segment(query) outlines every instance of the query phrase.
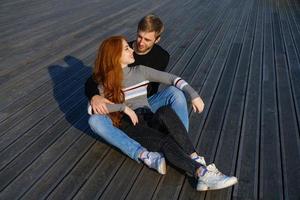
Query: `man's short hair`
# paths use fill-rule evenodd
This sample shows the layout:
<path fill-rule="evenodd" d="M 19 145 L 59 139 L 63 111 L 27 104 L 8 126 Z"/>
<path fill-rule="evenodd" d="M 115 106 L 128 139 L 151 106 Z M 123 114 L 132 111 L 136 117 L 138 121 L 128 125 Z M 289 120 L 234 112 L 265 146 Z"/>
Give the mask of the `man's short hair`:
<path fill-rule="evenodd" d="M 153 32 L 154 30 L 156 38 L 160 37 L 161 34 L 164 30 L 164 26 L 161 20 L 158 16 L 152 14 L 148 14 L 150 15 L 147 15 L 140 20 L 138 24 L 138 31 L 149 32 Z"/>

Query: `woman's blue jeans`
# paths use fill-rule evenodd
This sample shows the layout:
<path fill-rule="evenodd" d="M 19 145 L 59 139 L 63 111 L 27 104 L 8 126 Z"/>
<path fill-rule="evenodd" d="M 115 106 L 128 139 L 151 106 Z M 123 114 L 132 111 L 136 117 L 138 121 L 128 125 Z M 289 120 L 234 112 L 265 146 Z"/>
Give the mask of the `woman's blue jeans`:
<path fill-rule="evenodd" d="M 127 134 L 115 127 L 114 127 L 112 122 L 108 116 L 104 115 L 91 115 L 89 119 L 89 124 L 94 133 L 95 133 L 104 139 L 105 141 L 118 148 L 125 154 L 131 158 L 139 162 L 139 155 L 144 149 L 139 143 L 127 136 Z M 151 107 L 153 113 L 161 107 L 168 105 L 174 110 L 184 125 L 187 130 L 189 125 L 188 112 L 187 108 L 186 99 L 182 91 L 173 86 L 170 86 L 148 98 L 149 103 Z"/>

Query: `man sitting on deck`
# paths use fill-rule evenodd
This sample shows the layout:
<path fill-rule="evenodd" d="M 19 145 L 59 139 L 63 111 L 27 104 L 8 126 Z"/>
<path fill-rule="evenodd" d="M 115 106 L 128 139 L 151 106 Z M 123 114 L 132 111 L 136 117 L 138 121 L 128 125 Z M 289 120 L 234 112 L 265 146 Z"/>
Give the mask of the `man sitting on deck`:
<path fill-rule="evenodd" d="M 161 173 L 158 168 L 159 166 L 161 157 L 154 153 L 147 153 L 147 155 L 143 155 L 141 145 L 127 136 L 127 135 L 118 128 L 114 127 L 109 117 L 105 115 L 109 113 L 105 105 L 107 103 L 112 103 L 100 95 L 99 92 L 97 83 L 91 77 L 86 81 L 85 88 L 86 95 L 90 102 L 91 113 L 97 115 L 97 117 L 90 118 L 89 123 L 92 130 L 108 142 L 120 149 L 120 150 L 131 158 L 139 162 L 141 160 L 150 167 L 156 169 Z M 156 15 L 148 15 L 141 19 L 138 25 L 136 40 L 129 43 L 130 47 L 134 49 L 134 56 L 135 62 L 129 66 L 144 65 L 159 70 L 164 71 L 168 65 L 170 54 L 157 44 L 160 40 L 164 27 L 162 22 Z M 170 86 L 158 92 L 159 83 L 150 83 L 148 86 L 148 100 L 153 112 L 164 106 L 169 105 L 177 114 L 187 130 L 188 130 L 189 122 L 187 106 L 185 97 L 182 91 L 173 86 Z M 206 165 L 205 161 L 203 157 L 195 157 L 194 159 L 200 162 L 204 165 Z"/>

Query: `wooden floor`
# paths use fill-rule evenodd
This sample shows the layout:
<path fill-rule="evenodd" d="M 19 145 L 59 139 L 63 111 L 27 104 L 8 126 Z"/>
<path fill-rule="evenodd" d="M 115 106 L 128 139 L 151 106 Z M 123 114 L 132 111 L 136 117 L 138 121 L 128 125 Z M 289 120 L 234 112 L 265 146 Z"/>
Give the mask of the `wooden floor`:
<path fill-rule="evenodd" d="M 162 199 L 166 200 L 181 199 L 222 200 L 227 199 L 300 200 L 300 4 L 298 0 L 168 0 L 162 1 L 128 0 L 54 0 L 50 1 L 32 0 L 1 0 L 0 5 L 0 97 L 0 200 L 25 199 L 35 200 L 40 199 L 126 199 L 133 200 Z M 195 191 L 195 182 L 176 169 L 169 167 L 167 175 L 163 176 L 128 158 L 93 134 L 87 125 L 86 100 L 83 91 L 84 82 L 90 74 L 98 45 L 107 35 L 124 34 L 131 40 L 135 38 L 136 25 L 139 19 L 147 13 L 157 13 L 165 23 L 166 29 L 160 44 L 170 52 L 171 56 L 168 70 L 184 78 L 199 91 L 205 102 L 205 110 L 201 115 L 190 113 L 190 133 L 199 152 L 204 155 L 209 163 L 214 162 L 225 174 L 236 175 L 240 182 L 234 187 L 218 191 L 200 192 Z"/>

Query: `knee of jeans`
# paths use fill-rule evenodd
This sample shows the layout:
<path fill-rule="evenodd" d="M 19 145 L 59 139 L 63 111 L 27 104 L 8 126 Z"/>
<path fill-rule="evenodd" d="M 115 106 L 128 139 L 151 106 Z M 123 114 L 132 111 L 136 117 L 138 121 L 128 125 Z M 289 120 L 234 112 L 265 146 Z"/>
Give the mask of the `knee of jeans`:
<path fill-rule="evenodd" d="M 93 114 L 95 115 L 91 115 L 89 118 L 88 122 L 90 126 L 94 131 L 95 127 L 103 127 L 104 124 L 103 124 L 106 119 L 107 116 L 103 115 L 97 115 Z"/>
<path fill-rule="evenodd" d="M 179 103 L 186 103 L 186 99 L 184 94 L 183 91 L 182 91 L 174 86 L 171 86 L 168 88 L 171 94 L 172 103 L 173 102 L 177 101 L 175 102 Z"/>

